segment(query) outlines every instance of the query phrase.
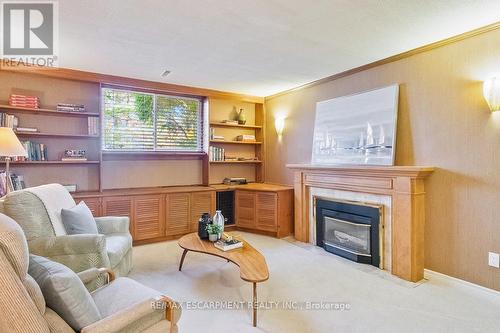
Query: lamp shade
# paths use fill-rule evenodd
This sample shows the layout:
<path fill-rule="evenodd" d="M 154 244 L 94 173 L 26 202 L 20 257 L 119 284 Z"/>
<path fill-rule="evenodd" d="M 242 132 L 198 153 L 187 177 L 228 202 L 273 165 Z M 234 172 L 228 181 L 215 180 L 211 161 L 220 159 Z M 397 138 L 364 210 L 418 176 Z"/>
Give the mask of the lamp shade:
<path fill-rule="evenodd" d="M 0 156 L 6 157 L 23 156 L 27 156 L 26 151 L 21 143 L 11 128 L 4 127 L 0 127 Z"/>
<path fill-rule="evenodd" d="M 494 77 L 484 82 L 483 87 L 483 94 L 492 112 L 500 111 L 500 78 L 498 78 Z"/>

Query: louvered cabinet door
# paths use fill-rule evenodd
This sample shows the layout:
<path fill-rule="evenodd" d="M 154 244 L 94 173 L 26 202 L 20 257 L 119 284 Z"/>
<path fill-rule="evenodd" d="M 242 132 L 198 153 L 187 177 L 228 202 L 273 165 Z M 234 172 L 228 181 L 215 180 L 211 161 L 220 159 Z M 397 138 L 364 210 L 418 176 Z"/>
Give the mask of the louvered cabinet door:
<path fill-rule="evenodd" d="M 198 222 L 203 213 L 209 213 L 212 217 L 215 213 L 215 204 L 216 206 L 215 197 L 215 191 L 208 192 L 199 192 L 191 193 L 190 204 L 190 232 L 196 232 L 198 229 Z"/>
<path fill-rule="evenodd" d="M 190 229 L 190 193 L 176 193 L 174 194 L 166 194 L 166 230 L 165 234 L 169 236 L 182 234 L 189 233 Z"/>
<path fill-rule="evenodd" d="M 255 218 L 255 211 L 256 197 L 255 192 L 247 191 L 236 191 L 235 196 L 235 205 L 236 225 L 241 227 L 248 228 L 255 228 L 256 223 Z"/>
<path fill-rule="evenodd" d="M 133 201 L 134 229 L 134 240 L 140 240 L 151 239 L 164 236 L 165 231 L 164 216 L 164 195 L 144 195 L 142 196 L 134 197 Z"/>
<path fill-rule="evenodd" d="M 273 232 L 277 230 L 277 208 L 278 210 L 277 193 L 260 192 L 256 192 L 256 225 L 257 229 L 262 230 L 269 231 L 273 231 Z"/>
<path fill-rule="evenodd" d="M 102 216 L 101 211 L 101 202 L 100 198 L 85 198 L 83 199 L 77 199 L 75 200 L 77 204 L 83 201 L 88 207 L 92 213 L 94 217 L 97 217 Z"/>
<path fill-rule="evenodd" d="M 125 216 L 130 218 L 130 222 L 129 229 L 133 238 L 134 236 L 134 220 L 132 212 L 133 207 L 132 202 L 133 202 L 131 197 L 121 196 L 116 197 L 106 197 L 102 198 L 102 204 L 103 216 Z"/>

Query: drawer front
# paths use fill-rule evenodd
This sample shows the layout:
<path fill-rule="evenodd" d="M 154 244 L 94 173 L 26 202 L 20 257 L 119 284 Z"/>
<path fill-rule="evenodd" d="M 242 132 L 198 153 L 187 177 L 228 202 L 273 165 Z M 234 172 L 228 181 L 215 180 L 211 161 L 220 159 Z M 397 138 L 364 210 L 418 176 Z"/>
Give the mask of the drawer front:
<path fill-rule="evenodd" d="M 254 192 L 244 191 L 236 191 L 235 198 L 236 206 L 235 204 L 236 216 L 236 225 L 243 227 L 251 228 L 255 227 L 255 213 L 256 197 Z"/>
<path fill-rule="evenodd" d="M 190 231 L 195 233 L 198 229 L 198 222 L 203 213 L 209 213 L 212 217 L 215 213 L 215 191 L 206 192 L 192 193 L 190 200 Z"/>
<path fill-rule="evenodd" d="M 81 202 L 84 202 L 88 207 L 92 213 L 94 217 L 98 217 L 102 216 L 101 209 L 101 202 L 100 198 L 87 198 L 83 199 L 77 199 L 75 200 L 77 204 Z"/>
<path fill-rule="evenodd" d="M 145 196 L 135 197 L 133 202 L 134 204 L 134 230 L 135 240 L 141 240 L 154 238 L 163 236 L 164 234 L 164 199 L 162 195 L 152 195 L 150 196 Z"/>
<path fill-rule="evenodd" d="M 182 234 L 189 233 L 190 229 L 190 193 L 177 193 L 175 194 L 170 194 L 166 195 L 166 235 L 169 236 Z"/>
<path fill-rule="evenodd" d="M 257 228 L 262 230 L 273 231 L 277 231 L 277 210 L 278 206 L 276 193 L 257 192 L 256 197 L 256 214 Z"/>

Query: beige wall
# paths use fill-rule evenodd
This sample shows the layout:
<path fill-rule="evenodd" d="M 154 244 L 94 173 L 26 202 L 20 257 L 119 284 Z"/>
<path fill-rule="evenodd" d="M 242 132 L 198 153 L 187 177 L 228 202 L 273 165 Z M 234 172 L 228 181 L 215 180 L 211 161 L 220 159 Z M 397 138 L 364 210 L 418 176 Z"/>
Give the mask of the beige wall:
<path fill-rule="evenodd" d="M 411 165 L 434 166 L 439 169 L 427 180 L 426 223 L 426 268 L 495 289 L 500 291 L 500 269 L 489 267 L 487 263 L 488 251 L 500 252 L 500 114 L 491 114 L 482 96 L 482 81 L 496 72 L 500 74 L 500 29 L 395 62 L 383 65 L 339 79 L 283 95 L 267 101 L 267 150 L 266 181 L 292 184 L 292 175 L 284 165 L 288 163 L 310 163 L 316 102 L 395 83 L 401 84 L 396 161 L 396 165 Z M 277 139 L 273 124 L 276 115 L 287 116 L 285 132 L 281 143 Z"/>

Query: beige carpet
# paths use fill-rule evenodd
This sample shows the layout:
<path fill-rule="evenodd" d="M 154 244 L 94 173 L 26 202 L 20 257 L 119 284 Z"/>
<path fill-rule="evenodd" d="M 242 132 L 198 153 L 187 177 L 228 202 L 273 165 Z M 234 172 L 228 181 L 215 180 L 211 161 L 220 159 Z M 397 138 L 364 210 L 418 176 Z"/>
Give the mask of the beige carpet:
<path fill-rule="evenodd" d="M 460 284 L 445 278 L 437 277 L 419 284 L 407 283 L 371 266 L 356 264 L 328 253 L 314 246 L 252 234 L 242 233 L 245 238 L 266 257 L 270 273 L 270 280 L 258 285 L 259 300 L 269 309 L 260 310 L 258 328 L 251 328 L 251 310 L 246 308 L 228 309 L 228 305 L 236 306 L 251 300 L 251 284 L 241 281 L 237 267 L 219 258 L 191 252 L 187 254 L 182 273 L 177 270 L 182 251 L 174 241 L 134 247 L 134 268 L 131 277 L 180 301 L 185 302 L 185 309 L 179 325 L 180 332 L 380 332 L 500 332 L 500 297 L 496 294 Z M 333 303 L 346 303 L 350 310 L 300 310 L 288 309 L 308 305 L 300 302 L 317 302 L 312 304 L 325 307 Z M 225 310 L 210 310 L 210 301 L 227 301 Z M 196 306 L 205 308 L 195 310 Z"/>

